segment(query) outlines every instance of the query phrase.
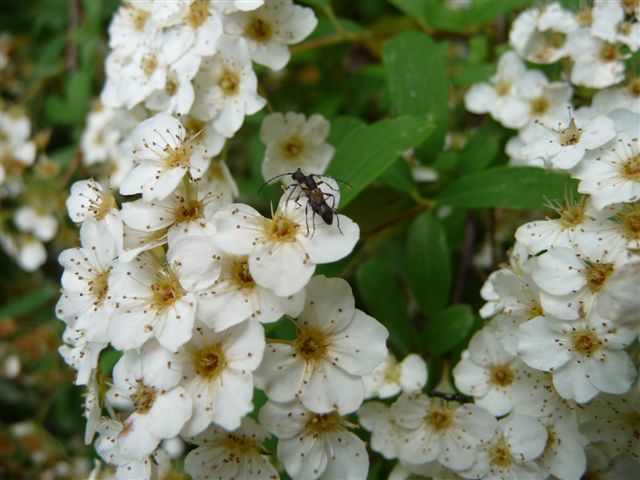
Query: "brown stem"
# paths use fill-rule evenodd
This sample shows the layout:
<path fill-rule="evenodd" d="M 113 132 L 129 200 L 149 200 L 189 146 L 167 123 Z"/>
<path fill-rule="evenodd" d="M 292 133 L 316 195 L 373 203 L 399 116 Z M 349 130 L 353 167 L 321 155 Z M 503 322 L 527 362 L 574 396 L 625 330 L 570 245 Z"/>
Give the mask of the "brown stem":
<path fill-rule="evenodd" d="M 421 212 L 433 208 L 433 204 L 424 202 L 424 203 L 416 206 L 394 217 L 389 218 L 384 222 L 374 227 L 370 230 L 362 235 L 361 239 L 366 240 L 374 236 L 384 230 L 404 221 L 412 218 Z"/>
<path fill-rule="evenodd" d="M 81 20 L 80 0 L 72 0 L 68 3 L 69 9 L 69 14 L 70 22 L 68 36 L 69 35 L 66 53 L 66 59 L 65 63 L 67 71 L 75 71 L 77 68 L 77 61 L 78 57 L 77 46 L 76 32 Z"/>
<path fill-rule="evenodd" d="M 497 226 L 496 217 L 496 211 L 492 207 L 489 211 L 488 232 L 492 266 L 492 271 L 496 268 L 498 264 L 498 244 L 496 236 L 496 230 Z"/>

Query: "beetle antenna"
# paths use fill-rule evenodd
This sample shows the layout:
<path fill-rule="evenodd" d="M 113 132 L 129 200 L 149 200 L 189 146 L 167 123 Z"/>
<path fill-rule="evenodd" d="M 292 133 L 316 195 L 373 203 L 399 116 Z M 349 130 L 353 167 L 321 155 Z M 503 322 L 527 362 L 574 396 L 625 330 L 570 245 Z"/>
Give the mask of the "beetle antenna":
<path fill-rule="evenodd" d="M 257 192 L 258 192 L 258 195 L 262 189 L 268 184 L 272 182 L 272 181 L 276 179 L 285 176 L 289 176 L 293 174 L 289 172 L 272 177 L 260 186 Z"/>

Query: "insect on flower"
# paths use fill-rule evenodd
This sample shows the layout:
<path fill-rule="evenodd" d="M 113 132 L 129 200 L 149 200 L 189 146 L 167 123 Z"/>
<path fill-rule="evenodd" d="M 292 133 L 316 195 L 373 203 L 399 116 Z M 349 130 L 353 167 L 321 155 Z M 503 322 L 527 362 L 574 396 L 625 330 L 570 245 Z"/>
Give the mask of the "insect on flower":
<path fill-rule="evenodd" d="M 322 178 L 327 178 L 344 183 L 349 186 L 352 186 L 347 182 L 328 176 L 313 174 L 305 175 L 299 167 L 295 172 L 288 172 L 273 177 L 266 182 L 259 188 L 258 193 L 266 185 L 278 178 L 290 175 L 295 183 L 283 187 L 285 191 L 290 190 L 286 200 L 288 202 L 297 190 L 298 194 L 294 201 L 298 207 L 303 207 L 299 202 L 301 196 L 306 197 L 307 201 L 305 208 L 305 215 L 307 234 L 309 234 L 309 230 L 308 213 L 310 208 L 312 215 L 312 222 L 313 228 L 312 237 L 315 230 L 315 216 L 318 214 L 327 225 L 332 225 L 334 216 L 336 216 L 338 229 L 341 233 L 336 206 L 336 195 L 322 190 L 319 185 L 325 185 L 331 190 L 339 193 L 339 188 L 335 188 Z M 327 202 L 326 198 L 330 198 L 331 206 Z"/>

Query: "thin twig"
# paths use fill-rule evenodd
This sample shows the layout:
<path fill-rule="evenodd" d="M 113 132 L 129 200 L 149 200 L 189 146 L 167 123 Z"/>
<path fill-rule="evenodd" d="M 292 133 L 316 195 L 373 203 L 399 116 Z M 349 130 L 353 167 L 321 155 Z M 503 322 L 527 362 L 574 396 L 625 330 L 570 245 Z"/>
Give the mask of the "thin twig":
<path fill-rule="evenodd" d="M 423 211 L 433 209 L 433 204 L 425 202 L 394 217 L 388 219 L 384 222 L 374 227 L 362 235 L 361 239 L 364 240 L 368 239 L 384 230 L 404 221 L 412 218 Z"/>
<path fill-rule="evenodd" d="M 495 209 L 491 208 L 488 213 L 489 215 L 488 227 L 489 247 L 490 245 L 491 261 L 492 263 L 491 268 L 492 270 L 496 268 L 499 262 L 498 257 L 498 244 L 496 234 L 497 223 L 496 220 L 496 213 Z"/>
<path fill-rule="evenodd" d="M 433 397 L 440 398 L 444 399 L 448 401 L 455 401 L 461 403 L 469 403 L 471 402 L 470 398 L 462 394 L 458 393 L 448 393 L 436 391 L 428 392 L 428 396 Z"/>
<path fill-rule="evenodd" d="M 66 65 L 67 71 L 75 71 L 77 68 L 77 62 L 78 58 L 76 32 L 81 20 L 80 0 L 71 0 L 69 3 L 69 14 L 70 22 L 68 36 L 68 41 L 66 53 Z"/>

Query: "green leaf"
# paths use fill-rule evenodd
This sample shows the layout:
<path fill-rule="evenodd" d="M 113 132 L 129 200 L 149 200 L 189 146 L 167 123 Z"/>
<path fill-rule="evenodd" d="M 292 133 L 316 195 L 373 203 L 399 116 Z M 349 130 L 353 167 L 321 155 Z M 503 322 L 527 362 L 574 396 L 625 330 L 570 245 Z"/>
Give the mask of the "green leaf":
<path fill-rule="evenodd" d="M 34 311 L 53 298 L 59 291 L 55 284 L 47 283 L 41 286 L 37 289 L 18 298 L 12 300 L 1 307 L 0 308 L 0 318 L 21 316 L 29 314 Z"/>
<path fill-rule="evenodd" d="M 448 81 L 445 65 L 446 47 L 438 43 L 421 33 L 417 32 L 406 32 L 386 42 L 383 47 L 383 61 L 389 92 L 394 110 L 400 115 L 429 113 L 433 115 L 437 128 L 429 142 L 431 149 L 439 149 L 446 133 L 446 124 L 449 114 L 449 94 Z"/>
<path fill-rule="evenodd" d="M 451 267 L 448 248 L 444 228 L 438 219 L 431 212 L 424 212 L 414 219 L 408 231 L 406 242 L 406 266 L 410 286 L 419 305 L 425 314 L 430 316 L 438 312 L 448 303 L 451 284 Z"/>
<path fill-rule="evenodd" d="M 350 202 L 365 188 L 385 171 L 402 152 L 423 142 L 434 129 L 433 117 L 427 116 L 404 116 L 395 118 L 383 120 L 372 125 L 356 129 L 350 132 L 337 148 L 336 153 L 327 169 L 326 174 L 348 182 L 353 186 L 350 188 L 343 188 L 341 192 L 340 208 L 343 208 Z"/>
<path fill-rule="evenodd" d="M 358 290 L 367 308 L 367 312 L 387 327 L 389 331 L 391 344 L 398 348 L 403 354 L 407 354 L 411 349 L 413 335 L 405 302 L 396 277 L 394 273 L 384 259 L 376 257 L 360 265 L 356 273 L 356 279 Z"/>
<path fill-rule="evenodd" d="M 473 325 L 474 319 L 471 308 L 467 305 L 455 305 L 443 310 L 442 310 L 428 320 L 423 335 L 424 343 L 429 353 L 433 355 L 443 355 L 450 351 L 464 341 Z"/>
<path fill-rule="evenodd" d="M 472 208 L 543 209 L 548 200 L 561 201 L 567 193 L 576 191 L 577 181 L 566 174 L 535 167 L 522 167 L 500 166 L 462 177 L 445 188 L 435 197 L 438 203 L 455 207 Z"/>
<path fill-rule="evenodd" d="M 330 122 L 331 126 L 328 141 L 332 145 L 337 149 L 351 132 L 359 128 L 362 128 L 366 126 L 365 122 L 358 117 L 350 116 L 339 116 L 334 118 Z"/>
<path fill-rule="evenodd" d="M 467 174 L 477 172 L 483 170 L 491 163 L 501 150 L 501 141 L 505 131 L 495 125 L 491 125 L 486 127 L 482 127 L 476 130 L 466 144 L 459 156 L 460 160 L 458 167 L 459 173 Z"/>
<path fill-rule="evenodd" d="M 410 195 L 417 192 L 417 185 L 407 162 L 402 158 L 398 158 L 383 174 L 381 177 L 383 183 L 393 189 Z"/>

